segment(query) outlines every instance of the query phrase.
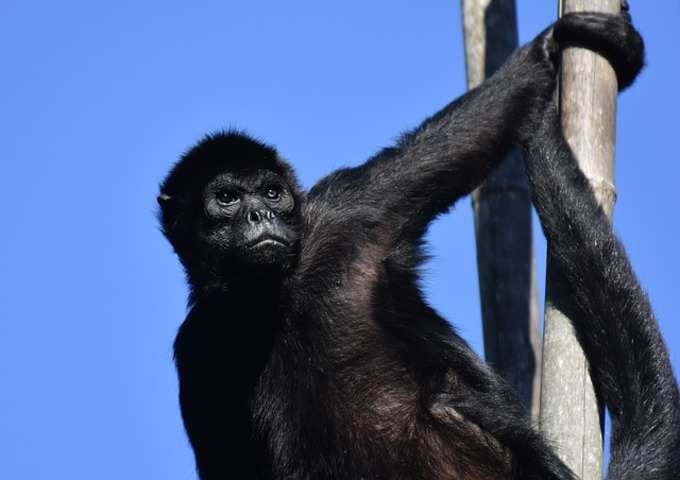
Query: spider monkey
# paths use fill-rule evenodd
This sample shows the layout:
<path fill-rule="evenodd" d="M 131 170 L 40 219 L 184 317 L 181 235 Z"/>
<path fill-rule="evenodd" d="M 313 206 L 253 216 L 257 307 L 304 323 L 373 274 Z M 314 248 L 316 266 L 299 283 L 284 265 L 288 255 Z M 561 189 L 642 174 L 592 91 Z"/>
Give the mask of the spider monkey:
<path fill-rule="evenodd" d="M 514 54 L 498 72 L 358 167 L 339 169 L 303 193 L 291 168 L 272 147 L 239 131 L 226 131 L 207 136 L 180 158 L 161 185 L 159 198 L 161 227 L 184 266 L 190 288 L 189 311 L 174 344 L 182 413 L 201 479 L 571 479 L 575 477 L 536 431 L 512 389 L 477 356 L 447 322 L 426 303 L 417 283 L 423 236 L 431 221 L 478 185 L 516 142 L 525 147 L 534 200 L 553 252 L 575 300 L 571 315 L 593 370 L 593 379 L 613 418 L 611 479 L 675 479 L 680 477 L 680 402 L 669 359 L 648 303 L 619 244 L 562 137 L 552 103 L 560 48 L 575 45 L 598 51 L 612 62 L 621 88 L 629 87 L 643 66 L 643 43 L 625 12 L 620 15 L 588 13 L 568 14 Z"/>

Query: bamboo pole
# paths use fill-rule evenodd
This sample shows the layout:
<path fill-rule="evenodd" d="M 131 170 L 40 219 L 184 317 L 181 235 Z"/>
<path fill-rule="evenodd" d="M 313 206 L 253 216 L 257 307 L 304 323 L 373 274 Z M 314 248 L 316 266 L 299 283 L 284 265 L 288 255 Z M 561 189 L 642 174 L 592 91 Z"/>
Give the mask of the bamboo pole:
<path fill-rule="evenodd" d="M 527 181 L 520 152 L 515 149 L 505 158 L 500 166 L 472 196 L 476 234 L 477 256 L 486 359 L 516 390 L 527 407 L 537 416 L 540 381 L 540 350 L 538 324 L 538 305 L 532 241 L 531 212 Z M 472 89 L 497 70 L 518 45 L 515 0 L 462 0 L 462 5 L 468 88 Z"/>
<path fill-rule="evenodd" d="M 549 261 L 548 268 L 544 339 L 540 421 L 541 428 L 556 446 L 558 454 L 581 480 L 600 480 L 602 473 L 602 408 L 598 404 L 588 372 L 588 365 L 569 320 L 556 306 L 569 300 L 559 280 L 559 273 Z M 616 195 L 613 183 L 613 168 L 615 136 L 617 83 L 615 73 L 606 60 L 593 52 L 577 48 L 569 48 L 563 53 L 560 98 L 562 125 L 566 139 L 577 157 L 580 166 L 589 179 L 599 201 L 610 220 Z M 619 13 L 620 0 L 564 0 L 559 7 L 563 13 L 578 11 L 595 11 Z"/>

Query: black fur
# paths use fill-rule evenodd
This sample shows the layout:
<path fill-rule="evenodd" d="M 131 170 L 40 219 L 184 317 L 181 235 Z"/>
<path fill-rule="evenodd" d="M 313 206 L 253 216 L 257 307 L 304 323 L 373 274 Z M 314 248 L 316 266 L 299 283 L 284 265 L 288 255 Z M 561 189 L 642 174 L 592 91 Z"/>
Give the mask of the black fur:
<path fill-rule="evenodd" d="M 568 305 L 556 305 L 572 319 L 591 367 L 591 373 L 599 394 L 609 409 L 612 421 L 611 458 L 608 478 L 644 480 L 680 478 L 680 397 L 667 351 L 655 320 L 649 300 L 638 283 L 622 244 L 618 241 L 587 180 L 563 137 L 556 106 L 550 103 L 535 135 L 522 140 L 533 197 L 551 252 L 550 262 L 554 264 L 568 289 L 571 300 Z"/>
<path fill-rule="evenodd" d="M 186 268 L 191 290 L 190 311 L 174 342 L 182 412 L 201 479 L 572 479 L 571 473 L 537 434 L 508 385 L 485 365 L 445 321 L 425 303 L 418 286 L 422 236 L 432 220 L 479 184 L 513 143 L 522 140 L 534 157 L 561 140 L 544 132 L 535 136 L 554 91 L 558 45 L 548 30 L 520 50 L 490 79 L 424 122 L 421 126 L 359 167 L 340 170 L 321 180 L 306 194 L 300 191 L 290 168 L 272 148 L 236 132 L 208 136 L 181 159 L 163 183 L 160 196 L 162 228 Z M 655 423 L 652 413 L 670 426 L 677 425 L 677 390 L 656 326 L 628 267 L 612 272 L 592 239 L 612 237 L 607 222 L 585 223 L 586 237 L 565 236 L 561 251 L 565 262 L 581 262 L 583 240 L 599 260 L 588 265 L 588 278 L 577 277 L 571 282 L 582 307 L 576 323 L 596 372 L 595 379 L 616 419 L 612 478 L 633 478 L 633 471 L 661 471 L 661 475 L 634 478 L 677 478 L 677 438 Z M 642 65 L 642 43 L 625 15 L 573 14 L 557 23 L 561 44 L 579 44 L 610 56 L 624 86 L 635 78 Z M 544 188 L 536 173 L 550 168 L 533 159 L 530 163 L 538 207 L 548 218 L 547 235 L 559 236 L 572 222 L 570 215 L 585 216 L 559 205 L 561 196 L 588 203 L 588 189 L 560 190 L 560 185 L 572 185 L 557 171 Z M 295 208 L 261 207 L 270 214 L 271 225 L 249 224 L 250 205 L 262 205 L 261 176 L 274 171 L 291 193 Z M 259 257 L 241 249 L 231 250 L 233 237 L 253 235 L 254 228 L 286 231 L 286 245 Z M 215 178 L 231 173 L 245 183 L 242 203 L 216 216 L 210 212 Z M 623 320 L 629 326 L 630 336 L 611 335 Z M 618 259 L 627 266 L 623 251 L 615 250 Z M 595 332 L 586 319 L 596 314 Z M 665 398 L 651 398 L 664 388 Z M 556 185 L 558 192 L 539 194 Z"/>

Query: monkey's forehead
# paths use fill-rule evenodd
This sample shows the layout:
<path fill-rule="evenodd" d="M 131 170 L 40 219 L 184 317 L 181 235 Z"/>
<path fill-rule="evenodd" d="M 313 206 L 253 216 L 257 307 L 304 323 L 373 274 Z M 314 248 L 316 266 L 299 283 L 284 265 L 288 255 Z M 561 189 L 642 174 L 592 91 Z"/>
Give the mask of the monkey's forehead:
<path fill-rule="evenodd" d="M 285 180 L 282 176 L 271 170 L 265 169 L 248 169 L 244 170 L 232 170 L 218 173 L 209 181 L 207 187 L 212 188 L 223 186 L 239 186 L 247 189 L 256 188 L 269 183 L 286 184 Z"/>

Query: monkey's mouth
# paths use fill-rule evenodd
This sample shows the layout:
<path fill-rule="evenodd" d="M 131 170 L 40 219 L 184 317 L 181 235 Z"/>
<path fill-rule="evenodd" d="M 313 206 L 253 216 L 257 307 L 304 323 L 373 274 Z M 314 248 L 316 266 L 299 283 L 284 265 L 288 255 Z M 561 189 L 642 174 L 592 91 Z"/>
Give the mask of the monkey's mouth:
<path fill-rule="evenodd" d="M 269 236 L 264 236 L 256 239 L 248 244 L 246 248 L 250 249 L 263 248 L 267 247 L 284 248 L 288 248 L 290 244 L 283 239 L 279 237 Z"/>

